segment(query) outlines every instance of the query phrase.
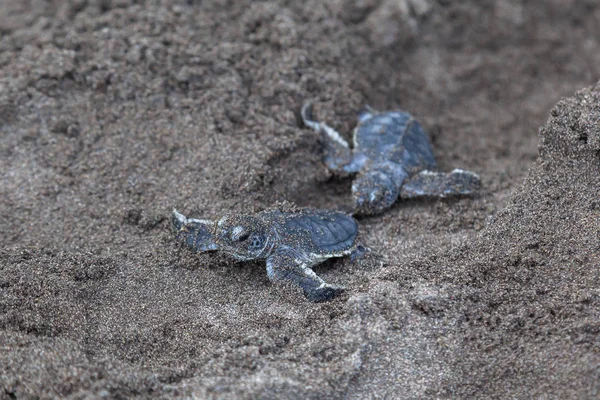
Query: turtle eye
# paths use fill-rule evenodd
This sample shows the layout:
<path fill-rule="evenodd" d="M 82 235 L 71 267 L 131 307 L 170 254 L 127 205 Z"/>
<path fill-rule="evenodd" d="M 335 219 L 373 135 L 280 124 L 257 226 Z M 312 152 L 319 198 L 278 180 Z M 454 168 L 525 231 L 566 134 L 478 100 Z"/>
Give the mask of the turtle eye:
<path fill-rule="evenodd" d="M 240 236 L 237 240 L 240 242 L 246 241 L 250 236 L 250 233 L 244 233 L 244 234 Z"/>
<path fill-rule="evenodd" d="M 232 229 L 231 236 L 230 236 L 232 241 L 241 242 L 247 240 L 250 234 L 250 232 L 245 229 L 245 228 L 241 226 L 237 226 Z"/>

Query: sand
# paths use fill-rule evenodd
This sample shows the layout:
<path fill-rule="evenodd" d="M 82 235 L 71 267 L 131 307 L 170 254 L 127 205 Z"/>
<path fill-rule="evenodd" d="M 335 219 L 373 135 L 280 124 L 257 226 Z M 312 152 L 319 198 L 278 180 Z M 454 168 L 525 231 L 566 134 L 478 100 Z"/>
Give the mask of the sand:
<path fill-rule="evenodd" d="M 593 1 L 464 1 L 406 0 L 276 2 L 84 0 L 42 2 L 3 0 L 0 17 L 0 398 L 348 398 L 593 398 L 600 395 L 600 89 L 600 5 Z M 228 211 L 258 211 L 284 199 L 302 206 L 348 209 L 351 179 L 332 177 L 322 163 L 317 134 L 300 126 L 299 109 L 307 98 L 315 99 L 315 113 L 349 138 L 359 109 L 365 102 L 378 109 L 404 108 L 414 114 L 430 133 L 441 170 L 459 167 L 481 173 L 482 193 L 470 198 L 400 202 L 383 215 L 360 219 L 362 241 L 373 250 L 361 263 L 335 259 L 315 269 L 326 281 L 348 286 L 347 294 L 331 302 L 311 305 L 296 291 L 270 284 L 261 263 L 240 263 L 215 255 L 196 255 L 174 243 L 168 219 L 173 206 L 194 217 L 213 218 Z"/>

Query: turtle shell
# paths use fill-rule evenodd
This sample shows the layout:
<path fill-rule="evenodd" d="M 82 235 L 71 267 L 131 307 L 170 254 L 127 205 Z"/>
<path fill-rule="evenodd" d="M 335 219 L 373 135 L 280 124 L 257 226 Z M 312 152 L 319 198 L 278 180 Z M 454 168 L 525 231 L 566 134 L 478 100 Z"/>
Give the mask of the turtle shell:
<path fill-rule="evenodd" d="M 412 174 L 424 169 L 433 169 L 436 165 L 430 140 L 419 123 L 410 114 L 400 111 L 373 114 L 361 119 L 354 132 L 354 139 L 355 147 L 363 153 L 371 160 L 376 163 L 391 161 L 400 165 L 408 172 Z"/>
<path fill-rule="evenodd" d="M 354 246 L 358 231 L 358 224 L 352 217 L 344 213 L 321 210 L 315 210 L 299 214 L 292 214 L 287 217 L 285 221 L 284 228 L 289 234 L 309 237 L 315 249 L 324 254 L 335 254 L 349 250 Z"/>

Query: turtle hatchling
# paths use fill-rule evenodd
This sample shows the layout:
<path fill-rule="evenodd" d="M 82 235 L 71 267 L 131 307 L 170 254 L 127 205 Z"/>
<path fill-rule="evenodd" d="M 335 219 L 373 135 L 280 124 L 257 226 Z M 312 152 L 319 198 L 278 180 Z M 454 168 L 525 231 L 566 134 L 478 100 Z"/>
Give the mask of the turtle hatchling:
<path fill-rule="evenodd" d="M 448 173 L 431 171 L 436 167 L 436 163 L 429 138 L 419 123 L 409 113 L 402 111 L 378 112 L 367 106 L 358 115 L 358 122 L 353 134 L 353 148 L 332 128 L 324 123 L 315 121 L 312 116 L 312 103 L 307 101 L 302 108 L 301 115 L 306 126 L 320 133 L 324 144 L 324 162 L 332 172 L 342 175 L 358 173 L 352 185 L 352 191 L 355 213 L 368 215 L 380 213 L 391 207 L 398 198 L 443 197 L 472 194 L 480 188 L 480 177 L 473 172 L 457 169 Z"/>
<path fill-rule="evenodd" d="M 289 282 L 302 288 L 306 297 L 314 303 L 329 300 L 343 291 L 343 287 L 329 284 L 320 278 L 311 268 L 329 258 L 349 255 L 354 259 L 363 255 L 367 250 L 357 243 L 358 225 L 352 217 L 344 213 L 325 210 L 302 209 L 284 212 L 277 207 L 251 215 L 245 214 L 228 214 L 216 221 L 188 218 L 174 210 L 172 218 L 172 222 L 178 238 L 189 247 L 199 252 L 214 251 L 221 251 L 240 261 L 255 260 L 266 260 L 267 277 L 273 282 Z"/>

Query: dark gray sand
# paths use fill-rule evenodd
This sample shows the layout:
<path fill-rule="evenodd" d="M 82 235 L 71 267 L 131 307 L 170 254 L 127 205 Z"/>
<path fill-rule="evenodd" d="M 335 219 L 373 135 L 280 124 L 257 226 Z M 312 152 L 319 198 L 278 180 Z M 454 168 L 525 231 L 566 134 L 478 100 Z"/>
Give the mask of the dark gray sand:
<path fill-rule="evenodd" d="M 600 396 L 600 85 L 576 92 L 600 79 L 600 4 L 595 1 L 471 1 L 395 0 L 308 2 L 76 0 L 69 1 L 1 0 L 0 13 L 0 398 L 43 398 L 311 398 L 592 398 Z M 419 118 L 431 135 L 441 169 L 458 167 L 481 172 L 483 193 L 473 198 L 403 202 L 381 216 L 361 219 L 362 238 L 374 251 L 360 264 L 338 258 L 316 269 L 326 281 L 349 286 L 348 294 L 327 304 L 308 304 L 299 292 L 269 284 L 263 264 L 241 264 L 210 255 L 197 256 L 174 244 L 167 219 L 173 206 L 192 216 L 213 217 L 223 212 L 260 210 L 282 199 L 317 207 L 347 208 L 351 180 L 332 178 L 321 162 L 316 133 L 300 127 L 298 111 L 306 98 L 316 99 L 315 113 L 349 137 L 357 111 L 364 102 L 381 109 L 403 107 Z"/>

